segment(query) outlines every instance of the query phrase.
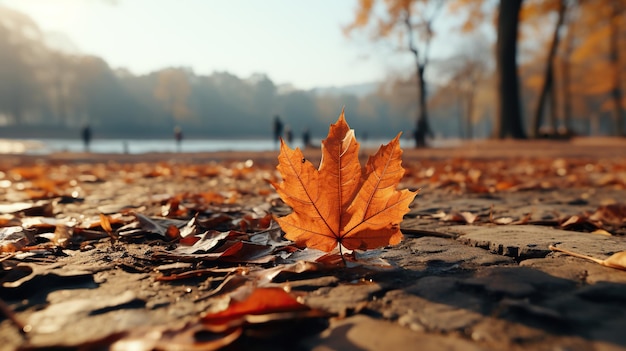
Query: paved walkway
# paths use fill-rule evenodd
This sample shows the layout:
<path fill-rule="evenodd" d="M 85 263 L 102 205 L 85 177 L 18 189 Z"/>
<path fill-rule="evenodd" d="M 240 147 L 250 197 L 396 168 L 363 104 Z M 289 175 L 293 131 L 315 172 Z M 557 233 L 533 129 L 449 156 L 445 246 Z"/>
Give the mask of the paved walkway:
<path fill-rule="evenodd" d="M 423 189 L 402 225 L 406 237 L 398 246 L 371 253 L 371 257 L 392 263 L 392 267 L 369 266 L 284 274 L 270 281 L 275 286 L 289 285 L 294 293 L 302 293 L 304 304 L 327 313 L 332 317 L 295 320 L 261 329 L 249 329 L 230 349 L 341 350 L 626 350 L 626 272 L 548 250 L 551 244 L 603 259 L 626 248 L 626 213 L 612 223 L 588 219 L 604 205 L 625 203 L 626 193 L 625 168 L 616 159 L 626 148 L 601 146 L 583 145 L 547 150 L 540 147 L 487 149 L 465 158 L 461 150 L 443 159 L 444 151 L 407 151 L 405 161 L 410 173 L 403 186 Z M 168 243 L 137 238 L 112 245 L 106 240 L 49 254 L 2 258 L 0 297 L 15 311 L 18 319 L 29 326 L 28 339 L 24 339 L 9 319 L 0 319 L 0 348 L 41 349 L 63 346 L 69 349 L 107 345 L 133 330 L 164 326 L 175 329 L 198 320 L 198 316 L 224 302 L 218 299 L 202 298 L 224 281 L 224 277 L 200 277 L 172 282 L 156 280 L 163 270 L 201 268 L 197 263 L 158 261 L 154 252 L 172 249 Z M 101 212 L 121 212 L 125 207 L 152 216 L 163 212 L 163 201 L 173 194 L 191 193 L 212 190 L 237 193 L 237 203 L 240 208 L 259 208 L 272 203 L 276 214 L 288 211 L 272 195 L 271 189 L 262 179 L 272 175 L 271 155 L 261 155 L 251 172 L 242 171 L 244 163 L 182 167 L 208 157 L 246 159 L 254 155 L 225 156 L 187 155 L 155 164 L 151 155 L 139 166 L 134 157 L 116 165 L 99 163 L 99 158 L 88 160 L 73 155 L 70 169 L 64 166 L 70 156 L 47 157 L 47 175 L 60 182 L 68 172 L 78 179 L 84 202 L 74 202 L 70 198 L 35 204 L 18 220 L 49 217 L 96 216 Z M 536 159 L 551 156 L 564 158 L 556 163 L 549 163 L 539 182 L 532 183 L 525 165 L 534 165 L 535 173 L 543 167 Z M 1 194 L 14 203 L 28 201 L 14 183 Z M 471 186 L 472 169 L 480 169 L 485 188 Z M 36 160 L 5 158 L 15 167 Z M 502 158 L 504 154 L 510 155 L 490 173 L 489 163 Z M 4 214 L 2 218 L 10 221 L 12 215 Z"/>

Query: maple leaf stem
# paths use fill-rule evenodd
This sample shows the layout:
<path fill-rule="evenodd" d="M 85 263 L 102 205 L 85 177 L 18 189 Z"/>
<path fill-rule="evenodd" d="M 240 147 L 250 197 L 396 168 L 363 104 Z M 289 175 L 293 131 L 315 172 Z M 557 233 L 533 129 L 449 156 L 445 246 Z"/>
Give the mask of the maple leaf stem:
<path fill-rule="evenodd" d="M 343 262 L 345 268 L 346 266 L 347 268 L 347 263 L 344 256 L 343 257 L 342 246 L 343 246 L 340 242 L 339 245 L 339 250 L 340 256 Z"/>

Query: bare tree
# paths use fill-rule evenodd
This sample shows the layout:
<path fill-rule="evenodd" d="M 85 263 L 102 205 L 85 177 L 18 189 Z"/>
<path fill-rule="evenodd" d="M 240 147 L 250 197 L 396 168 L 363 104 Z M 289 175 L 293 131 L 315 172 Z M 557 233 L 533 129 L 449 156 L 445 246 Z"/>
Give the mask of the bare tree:
<path fill-rule="evenodd" d="M 620 65 L 619 45 L 620 23 L 620 16 L 624 10 L 623 2 L 619 1 L 614 1 L 611 3 L 610 24 L 609 47 L 609 55 L 613 71 L 613 86 L 611 90 L 611 98 L 613 99 L 615 124 L 616 128 L 616 134 L 619 136 L 626 136 L 626 132 L 624 129 L 624 110 L 622 106 L 621 74 Z"/>
<path fill-rule="evenodd" d="M 385 8 L 385 17 L 375 19 L 374 7 L 376 0 L 361 0 L 357 9 L 355 21 L 344 29 L 348 33 L 357 28 L 364 28 L 371 24 L 374 26 L 374 40 L 388 38 L 394 34 L 402 34 L 406 39 L 406 47 L 413 55 L 415 62 L 415 69 L 418 107 L 416 113 L 416 128 L 413 134 L 417 148 L 426 146 L 426 136 L 432 136 L 433 133 L 428 118 L 428 112 L 426 100 L 427 93 L 426 89 L 427 85 L 424 74 L 429 62 L 429 53 L 430 45 L 433 35 L 433 22 L 444 5 L 443 0 L 389 0 L 384 2 Z"/>
<path fill-rule="evenodd" d="M 574 42 L 576 38 L 575 33 L 576 17 L 580 9 L 578 1 L 572 1 L 569 7 L 565 17 L 567 27 L 567 31 L 564 40 L 564 45 L 560 61 L 561 65 L 561 83 L 562 103 L 563 125 L 565 129 L 565 134 L 569 135 L 573 134 L 572 121 L 573 114 L 572 109 L 572 87 L 571 80 L 572 72 L 571 68 L 572 64 L 572 59 L 571 57 L 574 50 Z"/>
<path fill-rule="evenodd" d="M 433 65 L 440 80 L 444 82 L 429 100 L 431 108 L 451 106 L 450 98 L 455 96 L 457 104 L 457 110 L 459 114 L 459 138 L 473 139 L 473 125 L 478 106 L 477 99 L 481 91 L 481 87 L 485 81 L 490 70 L 491 57 L 489 47 L 484 36 L 479 34 L 468 38 L 459 49 L 459 54 L 448 59 L 440 61 Z"/>
<path fill-rule="evenodd" d="M 543 83 L 539 94 L 539 98 L 534 112 L 532 130 L 534 136 L 537 137 L 543 121 L 545 105 L 551 92 L 551 100 L 550 104 L 551 108 L 550 120 L 553 131 L 556 131 L 556 96 L 554 86 L 554 61 L 559 43 L 561 28 L 564 22 L 567 8 L 566 0 L 559 0 L 556 4 L 552 1 L 546 2 L 547 6 L 556 5 L 557 19 L 552 35 L 552 40 L 548 51 L 548 55 L 546 59 L 546 64 Z M 541 12 L 543 14 L 550 13 L 547 9 Z"/>

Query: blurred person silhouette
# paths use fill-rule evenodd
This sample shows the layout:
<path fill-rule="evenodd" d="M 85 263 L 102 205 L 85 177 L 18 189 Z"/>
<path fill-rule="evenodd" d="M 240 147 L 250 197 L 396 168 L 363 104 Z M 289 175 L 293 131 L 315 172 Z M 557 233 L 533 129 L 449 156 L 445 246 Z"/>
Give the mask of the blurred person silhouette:
<path fill-rule="evenodd" d="M 175 126 L 174 131 L 174 136 L 177 146 L 177 152 L 180 152 L 181 150 L 181 146 L 183 137 L 182 130 L 180 126 Z"/>
<path fill-rule="evenodd" d="M 302 136 L 303 142 L 303 146 L 305 149 L 311 147 L 311 140 L 310 131 L 307 127 L 303 132 Z"/>
<path fill-rule="evenodd" d="M 414 139 L 416 148 L 423 148 L 428 146 L 429 139 L 433 139 L 435 136 L 432 129 L 426 119 L 420 119 L 417 124 L 415 129 L 412 134 Z"/>
<path fill-rule="evenodd" d="M 89 124 L 85 124 L 82 129 L 81 134 L 83 142 L 85 152 L 89 152 L 90 150 L 90 143 L 92 136 L 91 128 L 90 128 Z"/>
<path fill-rule="evenodd" d="M 278 143 L 283 133 L 283 129 L 284 127 L 279 115 L 275 115 L 273 124 L 274 140 L 275 143 Z"/>
<path fill-rule="evenodd" d="M 289 145 L 290 143 L 291 145 L 293 138 L 293 133 L 290 127 L 288 125 L 286 126 L 285 127 L 285 139 Z"/>
<path fill-rule="evenodd" d="M 422 127 L 418 126 L 418 128 L 414 130 L 413 131 L 413 137 L 415 141 L 415 146 L 418 148 L 422 148 L 427 146 L 426 141 L 427 137 L 433 138 L 434 137 L 433 132 L 429 129 Z"/>

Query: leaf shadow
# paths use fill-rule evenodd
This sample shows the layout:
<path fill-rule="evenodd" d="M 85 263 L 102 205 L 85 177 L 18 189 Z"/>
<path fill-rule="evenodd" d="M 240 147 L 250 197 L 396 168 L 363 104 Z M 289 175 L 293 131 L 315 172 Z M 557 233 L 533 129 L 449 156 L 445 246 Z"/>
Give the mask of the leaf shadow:
<path fill-rule="evenodd" d="M 389 302 L 400 320 L 407 326 L 433 332 L 460 332 L 471 335 L 476 332 L 486 330 L 493 335 L 506 334 L 509 342 L 518 344 L 540 342 L 532 338 L 545 339 L 552 338 L 562 342 L 564 337 L 571 342 L 583 339 L 588 342 L 605 342 L 620 346 L 626 344 L 626 335 L 621 331 L 626 325 L 626 315 L 619 311 L 626 311 L 626 284 L 605 281 L 587 285 L 584 281 L 558 277 L 532 267 L 512 265 L 502 266 L 478 266 L 471 268 L 446 270 L 444 261 L 433 261 L 427 263 L 423 271 L 406 270 L 405 274 L 417 278 L 412 284 L 401 286 L 396 290 L 388 290 L 382 300 Z M 614 274 L 623 274 L 617 270 Z M 531 337 L 524 333 L 532 333 Z"/>

